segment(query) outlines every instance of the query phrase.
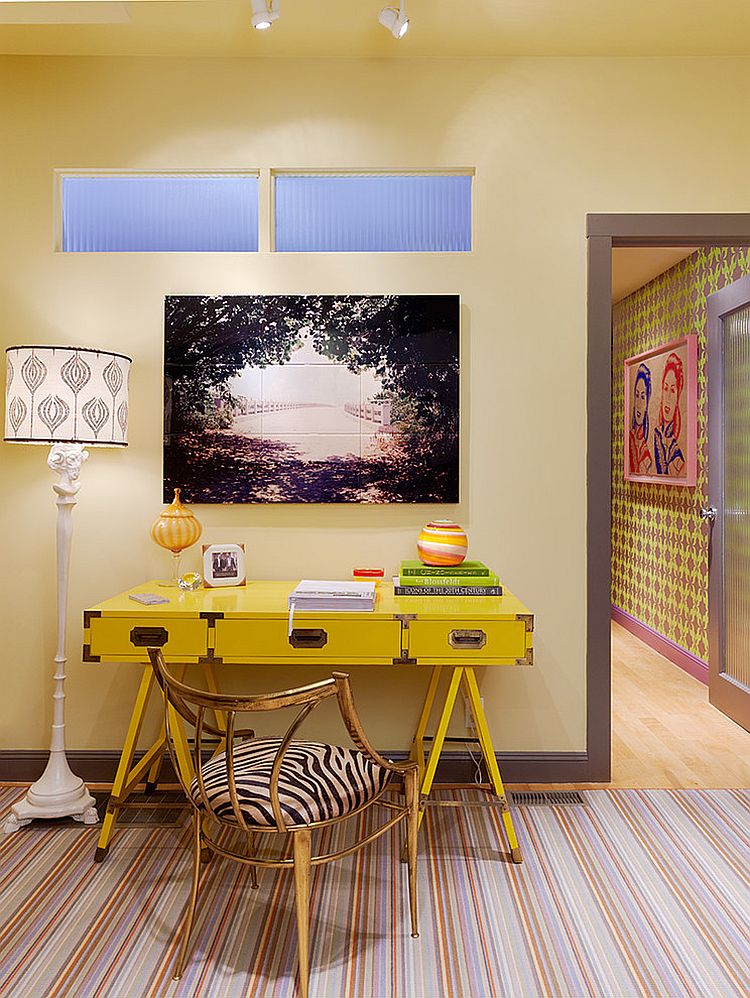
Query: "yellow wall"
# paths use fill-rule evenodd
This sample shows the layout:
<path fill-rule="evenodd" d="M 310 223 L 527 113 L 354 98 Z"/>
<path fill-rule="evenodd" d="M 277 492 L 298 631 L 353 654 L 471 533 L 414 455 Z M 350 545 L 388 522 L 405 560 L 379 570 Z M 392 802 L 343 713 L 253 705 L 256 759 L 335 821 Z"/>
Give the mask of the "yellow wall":
<path fill-rule="evenodd" d="M 507 750 L 581 751 L 585 745 L 585 213 L 589 211 L 746 211 L 749 140 L 746 128 L 748 63 L 741 60 L 560 60 L 349 62 L 108 60 L 28 57 L 0 59 L 0 328 L 4 346 L 21 342 L 80 343 L 133 354 L 131 445 L 125 452 L 93 451 L 76 511 L 69 624 L 68 742 L 72 748 L 114 748 L 121 742 L 137 677 L 134 667 L 80 663 L 80 610 L 108 595 L 167 570 L 166 560 L 148 539 L 148 526 L 160 509 L 162 297 L 165 293 L 460 292 L 463 304 L 463 499 L 459 506 L 441 510 L 467 526 L 473 548 L 537 614 L 536 668 L 487 672 L 481 682 L 497 747 Z M 462 255 L 63 255 L 52 252 L 53 168 L 209 168 L 254 166 L 421 168 L 476 166 L 476 252 Z M 51 714 L 50 660 L 54 652 L 54 511 L 44 449 L 0 446 L 3 569 L 0 748 L 44 748 Z M 355 562 L 384 562 L 389 570 L 412 552 L 416 528 L 437 510 L 425 507 L 198 507 L 206 541 L 244 540 L 252 576 L 347 575 Z M 416 714 L 415 697 L 427 676 L 355 671 L 356 689 L 374 738 L 383 748 L 403 748 Z M 291 676 L 254 673 L 254 688 L 279 686 Z"/>

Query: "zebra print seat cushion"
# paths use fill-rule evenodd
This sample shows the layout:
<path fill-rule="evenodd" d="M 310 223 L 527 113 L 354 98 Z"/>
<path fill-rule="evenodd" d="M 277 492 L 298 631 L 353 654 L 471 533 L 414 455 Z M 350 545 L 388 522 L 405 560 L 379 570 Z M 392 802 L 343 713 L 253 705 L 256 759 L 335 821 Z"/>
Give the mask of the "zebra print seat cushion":
<path fill-rule="evenodd" d="M 279 803 L 286 825 L 301 825 L 341 818 L 374 798 L 386 786 L 390 772 L 375 764 L 361 751 L 325 744 L 292 740 L 285 754 L 279 777 Z M 280 744 L 281 738 L 257 738 L 236 743 L 234 751 L 234 768 L 238 799 L 243 816 L 250 825 L 276 827 L 270 799 L 270 782 L 272 766 Z M 225 753 L 221 753 L 203 766 L 203 778 L 206 794 L 216 815 L 226 821 L 233 823 L 235 819 L 229 793 Z M 197 778 L 193 778 L 191 796 L 197 806 L 202 807 Z"/>

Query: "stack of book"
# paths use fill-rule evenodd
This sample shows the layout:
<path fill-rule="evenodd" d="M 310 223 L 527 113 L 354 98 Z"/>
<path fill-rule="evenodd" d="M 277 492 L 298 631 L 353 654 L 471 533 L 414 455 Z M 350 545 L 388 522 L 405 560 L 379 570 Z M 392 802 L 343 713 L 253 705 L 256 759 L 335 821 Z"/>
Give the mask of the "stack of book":
<path fill-rule="evenodd" d="M 376 598 L 375 581 L 366 582 L 356 581 L 347 582 L 324 580 L 302 580 L 288 596 L 289 622 L 289 634 L 291 635 L 295 611 L 334 612 L 373 612 Z"/>
<path fill-rule="evenodd" d="M 502 589 L 498 577 L 481 561 L 465 561 L 457 566 L 428 566 L 417 560 L 406 560 L 401 563 L 400 575 L 394 578 L 394 594 L 400 596 L 502 596 Z"/>

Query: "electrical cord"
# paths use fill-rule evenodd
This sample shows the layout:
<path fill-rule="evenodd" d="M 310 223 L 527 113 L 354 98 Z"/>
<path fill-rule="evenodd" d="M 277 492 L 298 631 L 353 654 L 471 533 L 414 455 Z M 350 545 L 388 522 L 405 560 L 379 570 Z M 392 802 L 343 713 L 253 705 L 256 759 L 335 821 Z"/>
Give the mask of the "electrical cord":
<path fill-rule="evenodd" d="M 475 767 L 474 781 L 477 786 L 481 786 L 483 782 L 482 775 L 482 759 L 481 755 L 476 758 L 472 749 L 472 743 L 466 742 L 465 744 L 471 759 Z"/>

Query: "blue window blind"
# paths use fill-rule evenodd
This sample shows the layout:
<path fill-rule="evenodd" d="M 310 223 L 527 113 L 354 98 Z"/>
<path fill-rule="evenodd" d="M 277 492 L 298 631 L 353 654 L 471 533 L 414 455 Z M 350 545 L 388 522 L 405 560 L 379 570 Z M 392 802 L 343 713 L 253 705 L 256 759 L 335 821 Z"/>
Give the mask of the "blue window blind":
<path fill-rule="evenodd" d="M 62 184 L 63 224 L 62 249 L 66 252 L 170 252 L 184 251 L 207 252 L 256 252 L 258 248 L 258 180 L 256 176 L 233 175 L 186 175 L 64 176 Z"/>
<path fill-rule="evenodd" d="M 436 251 L 459 252 L 471 250 L 472 226 L 471 196 L 472 178 L 467 175 L 280 175 L 275 178 L 275 245 L 278 252 Z"/>

